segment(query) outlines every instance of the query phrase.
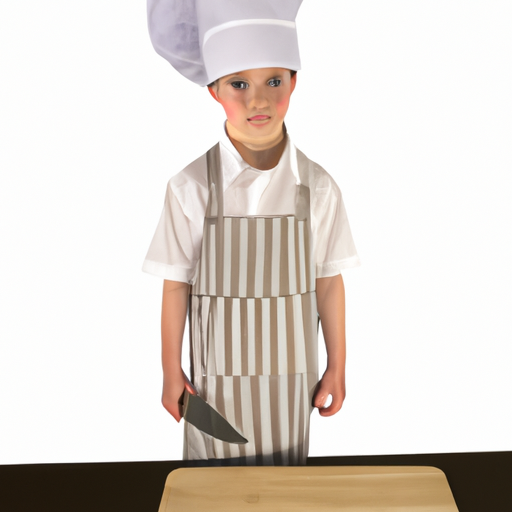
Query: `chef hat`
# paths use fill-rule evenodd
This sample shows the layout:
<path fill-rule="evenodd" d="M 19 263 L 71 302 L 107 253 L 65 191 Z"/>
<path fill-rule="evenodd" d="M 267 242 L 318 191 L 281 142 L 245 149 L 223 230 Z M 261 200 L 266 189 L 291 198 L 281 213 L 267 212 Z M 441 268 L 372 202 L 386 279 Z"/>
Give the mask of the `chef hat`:
<path fill-rule="evenodd" d="M 302 0 L 148 0 L 148 23 L 151 40 L 155 50 L 187 78 L 200 85 L 206 85 L 225 75 L 248 69 L 268 67 L 279 67 L 294 70 L 300 69 L 300 64 L 295 19 Z"/>

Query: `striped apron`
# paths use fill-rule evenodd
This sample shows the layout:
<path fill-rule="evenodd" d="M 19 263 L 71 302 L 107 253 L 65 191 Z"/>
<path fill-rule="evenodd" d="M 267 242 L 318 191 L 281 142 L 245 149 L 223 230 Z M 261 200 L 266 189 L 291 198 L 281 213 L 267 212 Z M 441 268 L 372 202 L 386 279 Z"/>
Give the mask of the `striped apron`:
<path fill-rule="evenodd" d="M 239 465 L 297 465 L 306 463 L 309 440 L 309 424 L 314 389 L 318 380 L 317 345 L 317 315 L 315 285 L 315 266 L 312 260 L 308 177 L 310 161 L 301 153 L 297 152 L 299 173 L 301 184 L 297 186 L 294 216 L 255 217 L 224 217 L 223 212 L 223 191 L 219 144 L 207 152 L 209 198 L 206 213 L 201 253 L 191 291 L 189 314 L 191 369 L 192 380 L 200 395 L 250 441 L 244 445 L 226 443 L 203 433 L 189 423 L 185 422 L 184 459 L 229 459 L 223 462 Z"/>

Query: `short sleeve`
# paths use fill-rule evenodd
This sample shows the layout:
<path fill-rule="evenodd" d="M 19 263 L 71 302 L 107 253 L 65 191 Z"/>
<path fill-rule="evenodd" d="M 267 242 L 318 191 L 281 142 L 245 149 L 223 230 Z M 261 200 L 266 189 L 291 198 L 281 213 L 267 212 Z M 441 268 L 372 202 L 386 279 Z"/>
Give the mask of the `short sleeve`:
<path fill-rule="evenodd" d="M 312 202 L 312 227 L 314 242 L 314 255 L 316 263 L 317 277 L 327 277 L 339 274 L 341 270 L 360 265 L 360 261 L 355 246 L 341 192 L 333 179 L 323 169 L 318 167 L 315 173 Z"/>
<path fill-rule="evenodd" d="M 168 182 L 164 205 L 161 216 L 142 268 L 143 271 L 165 279 L 191 283 L 194 277 L 196 265 L 200 255 L 204 215 L 206 204 L 205 191 L 203 186 L 191 177 L 189 173 L 182 171 Z"/>

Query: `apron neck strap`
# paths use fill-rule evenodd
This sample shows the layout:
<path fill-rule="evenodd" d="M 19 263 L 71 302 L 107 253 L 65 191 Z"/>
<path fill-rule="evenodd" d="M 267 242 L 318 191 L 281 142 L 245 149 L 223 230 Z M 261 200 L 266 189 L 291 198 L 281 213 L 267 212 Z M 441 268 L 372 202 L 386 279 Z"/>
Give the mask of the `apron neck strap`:
<path fill-rule="evenodd" d="M 219 142 L 206 153 L 209 195 L 209 199 L 206 214 L 209 217 L 216 217 L 220 219 L 224 217 L 223 182 L 222 169 L 220 159 L 220 151 Z"/>

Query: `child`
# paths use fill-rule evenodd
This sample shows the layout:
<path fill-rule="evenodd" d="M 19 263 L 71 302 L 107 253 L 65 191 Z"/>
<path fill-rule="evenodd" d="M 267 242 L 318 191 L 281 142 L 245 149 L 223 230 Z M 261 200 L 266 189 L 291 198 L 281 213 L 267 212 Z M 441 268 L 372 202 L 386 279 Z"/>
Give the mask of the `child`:
<path fill-rule="evenodd" d="M 205 399 L 249 440 L 245 445 L 227 443 L 214 438 L 185 423 L 184 459 L 222 459 L 235 464 L 260 464 L 293 465 L 306 463 L 312 406 L 318 407 L 321 415 L 329 416 L 340 410 L 345 394 L 344 290 L 340 269 L 359 264 L 340 193 L 330 175 L 292 146 L 286 131 L 284 120 L 300 66 L 294 20 L 301 1 L 209 0 L 149 0 L 149 25 L 154 47 L 182 73 L 200 85 L 209 84 L 210 95 L 223 106 L 227 119 L 221 141 L 169 181 L 164 210 L 142 269 L 164 278 L 162 316 L 163 404 L 178 422 L 181 418 L 179 400 L 185 388 Z M 181 368 L 181 349 L 187 309 L 190 313 L 192 385 Z M 317 316 L 321 319 L 328 357 L 327 369 L 318 383 L 317 370 Z M 333 402 L 324 408 L 330 394 Z"/>

